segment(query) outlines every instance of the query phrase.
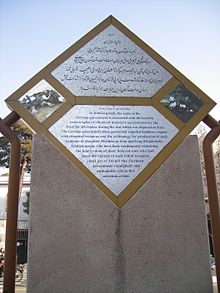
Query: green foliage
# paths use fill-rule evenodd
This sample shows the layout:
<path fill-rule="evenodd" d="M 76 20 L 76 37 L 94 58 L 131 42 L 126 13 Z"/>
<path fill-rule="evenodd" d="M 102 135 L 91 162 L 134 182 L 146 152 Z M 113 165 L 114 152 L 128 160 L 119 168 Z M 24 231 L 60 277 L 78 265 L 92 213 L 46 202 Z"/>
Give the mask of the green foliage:
<path fill-rule="evenodd" d="M 9 166 L 9 158 L 10 146 L 9 142 L 4 138 L 6 137 L 0 137 L 0 165 L 1 167 L 5 167 L 8 168 Z"/>
<path fill-rule="evenodd" d="M 27 162 L 26 171 L 30 173 L 31 167 L 31 157 L 32 137 L 32 133 L 30 129 L 20 120 L 19 120 L 11 127 L 14 132 L 16 133 L 19 138 L 21 142 L 21 164 L 23 164 L 24 160 Z M 6 138 L 4 137 L 0 137 L 0 166 L 8 168 L 9 166 L 10 148 L 10 144 Z"/>

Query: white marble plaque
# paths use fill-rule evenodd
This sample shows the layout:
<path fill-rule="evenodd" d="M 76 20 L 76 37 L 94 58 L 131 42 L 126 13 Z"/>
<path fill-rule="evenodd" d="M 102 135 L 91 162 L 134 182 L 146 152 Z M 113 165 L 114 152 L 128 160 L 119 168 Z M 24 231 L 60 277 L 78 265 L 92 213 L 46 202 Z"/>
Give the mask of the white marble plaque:
<path fill-rule="evenodd" d="M 178 129 L 172 124 L 155 109 L 151 106 L 122 106 L 100 105 L 76 105 L 70 110 L 48 130 L 81 162 L 105 185 L 117 196 L 128 186 L 131 182 L 157 155 L 177 133 Z"/>
<path fill-rule="evenodd" d="M 166 83 L 171 79 L 172 75 L 131 40 L 115 27 L 110 25 L 75 53 L 51 73 L 56 78 L 76 96 L 116 96 L 139 97 L 151 97 Z"/>

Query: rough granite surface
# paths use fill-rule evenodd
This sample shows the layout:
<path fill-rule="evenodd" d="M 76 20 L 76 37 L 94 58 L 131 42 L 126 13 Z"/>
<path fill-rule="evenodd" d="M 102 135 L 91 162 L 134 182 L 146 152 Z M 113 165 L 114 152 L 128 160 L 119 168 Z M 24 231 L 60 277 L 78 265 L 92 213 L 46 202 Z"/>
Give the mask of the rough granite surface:
<path fill-rule="evenodd" d="M 199 157 L 197 138 L 193 136 L 188 137 L 168 159 L 138 191 L 120 210 L 75 167 L 43 136 L 35 135 L 34 142 L 32 165 L 30 222 L 29 235 L 29 246 L 28 293 L 166 293 L 207 293 L 212 292 L 211 274 L 209 266 L 209 252 Z"/>

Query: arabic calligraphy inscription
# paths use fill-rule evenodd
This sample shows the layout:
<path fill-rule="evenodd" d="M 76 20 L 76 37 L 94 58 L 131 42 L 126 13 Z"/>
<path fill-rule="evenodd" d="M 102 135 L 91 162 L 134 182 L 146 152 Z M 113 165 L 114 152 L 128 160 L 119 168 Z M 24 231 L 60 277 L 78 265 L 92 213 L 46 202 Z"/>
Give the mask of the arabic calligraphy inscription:
<path fill-rule="evenodd" d="M 75 53 L 68 59 L 54 70 L 51 74 L 56 78 L 76 96 L 117 96 L 140 97 L 151 97 L 173 76 L 139 47 L 115 27 L 110 25 Z"/>

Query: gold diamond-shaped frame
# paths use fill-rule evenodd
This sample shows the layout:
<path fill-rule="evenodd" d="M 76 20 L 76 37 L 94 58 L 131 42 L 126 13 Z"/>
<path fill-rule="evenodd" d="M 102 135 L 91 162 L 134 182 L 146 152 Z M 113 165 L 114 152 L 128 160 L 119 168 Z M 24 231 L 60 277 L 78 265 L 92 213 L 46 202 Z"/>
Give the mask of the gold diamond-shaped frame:
<path fill-rule="evenodd" d="M 35 132 L 45 136 L 76 166 L 119 208 L 125 204 L 172 153 L 186 137 L 209 112 L 215 106 L 215 102 L 211 99 L 189 80 L 150 47 L 112 16 L 110 16 L 93 29 L 49 64 L 10 96 L 5 100 L 10 108 L 18 113 L 31 127 Z M 90 171 L 58 140 L 50 133 L 49 128 L 75 105 L 135 105 L 152 106 L 158 110 L 163 116 L 180 130 L 177 134 L 162 150 L 134 179 L 121 193 L 117 196 L 108 188 Z M 137 45 L 141 48 L 157 62 L 174 76 L 151 98 L 135 97 L 90 97 L 75 96 L 54 77 L 51 73 L 56 68 L 102 31 L 110 25 L 113 25 Z M 41 80 L 45 80 L 67 100 L 46 119 L 41 123 L 30 114 L 21 104 L 18 100 L 21 97 Z M 161 99 L 172 91 L 180 82 L 204 103 L 203 105 L 186 124 L 184 123 L 168 109 L 160 103 Z"/>

